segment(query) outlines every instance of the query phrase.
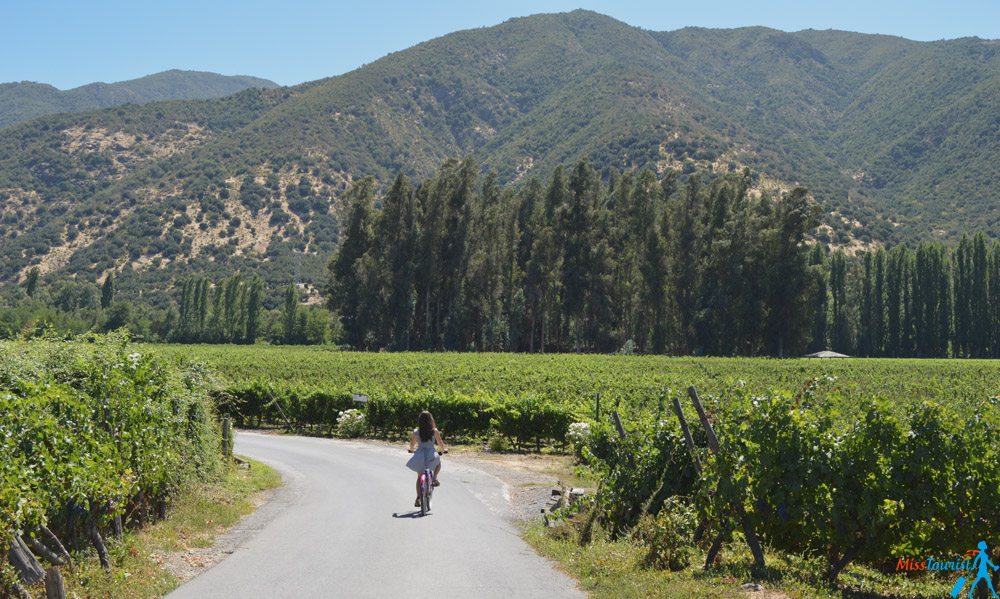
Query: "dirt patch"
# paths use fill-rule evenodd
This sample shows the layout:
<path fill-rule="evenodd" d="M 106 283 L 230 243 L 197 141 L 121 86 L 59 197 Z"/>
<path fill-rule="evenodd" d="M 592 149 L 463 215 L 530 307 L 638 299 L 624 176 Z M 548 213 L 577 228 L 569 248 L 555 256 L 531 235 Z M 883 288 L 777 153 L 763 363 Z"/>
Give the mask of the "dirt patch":
<path fill-rule="evenodd" d="M 519 521 L 524 521 L 539 518 L 543 509 L 551 496 L 553 488 L 573 486 L 572 461 L 568 456 L 556 456 L 532 454 L 512 454 L 475 451 L 461 451 L 452 458 L 496 476 L 507 485 L 512 519 Z"/>
<path fill-rule="evenodd" d="M 71 155 L 86 154 L 102 154 L 111 159 L 111 169 L 116 179 L 142 162 L 154 159 L 164 158 L 187 150 L 204 142 L 209 137 L 204 128 L 198 124 L 178 122 L 158 135 L 143 138 L 135 134 L 120 130 L 110 130 L 104 127 L 89 128 L 80 126 L 71 127 L 63 130 L 62 149 Z"/>

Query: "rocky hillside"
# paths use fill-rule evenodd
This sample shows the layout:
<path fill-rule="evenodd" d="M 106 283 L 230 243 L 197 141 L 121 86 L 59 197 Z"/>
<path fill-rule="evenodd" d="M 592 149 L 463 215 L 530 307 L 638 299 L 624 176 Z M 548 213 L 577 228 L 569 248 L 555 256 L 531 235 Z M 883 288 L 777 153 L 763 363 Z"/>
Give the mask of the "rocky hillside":
<path fill-rule="evenodd" d="M 292 277 L 310 286 L 324 278 L 324 264 L 336 245 L 342 194 L 352 180 L 371 174 L 383 182 L 397 171 L 426 176 L 446 157 L 472 154 L 507 181 L 546 175 L 555 165 L 586 157 L 602 169 L 636 168 L 731 171 L 747 165 L 756 171 L 761 189 L 806 185 L 824 208 L 825 224 L 816 235 L 828 244 L 853 246 L 930 237 L 950 239 L 974 228 L 1000 234 L 1000 135 L 1000 43 L 975 38 L 926 43 L 892 37 L 831 31 L 786 33 L 769 29 L 645 31 L 588 11 L 518 18 L 490 28 L 458 32 L 392 54 L 345 75 L 281 89 L 251 89 L 223 98 L 122 106 L 96 112 L 47 116 L 0 131 L 0 281 L 15 282 L 31 267 L 96 280 L 115 268 L 123 290 L 153 290 L 193 270 L 213 276 L 239 268 L 256 270 L 278 286 Z"/>

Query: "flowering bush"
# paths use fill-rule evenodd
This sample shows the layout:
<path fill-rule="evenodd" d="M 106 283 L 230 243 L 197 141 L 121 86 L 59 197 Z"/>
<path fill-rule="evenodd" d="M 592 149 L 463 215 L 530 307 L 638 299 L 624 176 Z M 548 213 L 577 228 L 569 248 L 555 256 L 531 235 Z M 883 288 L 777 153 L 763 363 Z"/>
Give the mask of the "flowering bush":
<path fill-rule="evenodd" d="M 580 456 L 583 449 L 589 442 L 591 438 L 591 429 L 589 423 L 583 422 L 577 422 L 569 425 L 566 435 L 566 440 L 573 450 L 574 454 Z"/>
<path fill-rule="evenodd" d="M 355 409 L 350 409 L 343 412 L 338 416 L 337 423 L 337 430 L 339 435 L 345 437 L 354 438 L 362 436 L 367 431 L 367 424 L 365 416 L 361 410 Z"/>

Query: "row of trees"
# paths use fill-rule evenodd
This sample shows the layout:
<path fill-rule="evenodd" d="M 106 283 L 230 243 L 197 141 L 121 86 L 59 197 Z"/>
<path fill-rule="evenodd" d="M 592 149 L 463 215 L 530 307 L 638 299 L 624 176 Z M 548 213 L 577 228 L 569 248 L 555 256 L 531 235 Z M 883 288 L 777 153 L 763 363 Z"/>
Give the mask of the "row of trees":
<path fill-rule="evenodd" d="M 815 246 L 809 261 L 816 267 L 822 284 L 828 283 L 830 293 L 818 296 L 812 348 L 818 349 L 828 345 L 837 351 L 865 356 L 914 357 L 1000 357 L 1000 241 L 989 242 L 981 232 L 971 238 L 964 235 L 957 247 L 949 248 L 939 243 L 926 242 L 913 249 L 901 245 L 888 250 L 882 248 L 850 257 L 840 251 L 827 255 L 823 247 Z"/>
<path fill-rule="evenodd" d="M 263 340 L 273 343 L 322 344 L 338 340 L 339 334 L 329 312 L 323 307 L 302 303 L 298 287 L 291 283 L 281 295 L 283 302 L 269 309 L 266 288 L 261 277 L 235 274 L 216 283 L 203 276 L 193 276 L 173 289 L 176 301 L 164 308 L 157 308 L 139 298 L 117 299 L 115 274 L 108 273 L 100 287 L 90 282 L 67 279 L 44 280 L 36 270 L 28 272 L 22 286 L 0 289 L 0 339 L 39 334 L 47 330 L 70 334 L 127 328 L 135 339 L 157 342 L 250 344 Z"/>
<path fill-rule="evenodd" d="M 213 286 L 206 277 L 193 277 L 183 283 L 177 323 L 171 335 L 175 341 L 187 343 L 255 343 L 260 333 L 261 314 L 263 307 L 263 280 L 256 276 L 246 281 L 241 273 L 237 273 Z"/>
<path fill-rule="evenodd" d="M 809 266 L 805 234 L 816 226 L 816 208 L 802 188 L 773 198 L 753 191 L 753 177 L 747 171 L 706 180 L 695 174 L 682 183 L 672 171 L 659 178 L 649 170 L 601 175 L 583 160 L 568 171 L 559 167 L 545 183 L 534 178 L 520 188 L 500 186 L 494 173 L 481 178 L 473 160 L 447 160 L 433 177 L 415 184 L 401 173 L 376 210 L 375 183 L 369 178 L 354 186 L 341 248 L 330 263 L 329 306 L 340 316 L 347 344 L 359 348 L 542 351 L 614 351 L 624 347 L 649 352 L 728 354 L 779 354 L 804 348 L 810 339 L 818 268 Z"/>
<path fill-rule="evenodd" d="M 295 284 L 290 284 L 283 294 L 283 305 L 268 315 L 263 304 L 265 290 L 263 281 L 258 275 L 246 280 L 240 272 L 214 285 L 205 277 L 193 277 L 182 285 L 178 319 L 169 336 L 174 341 L 185 343 L 225 343 L 254 344 L 262 335 L 274 343 L 299 344 L 321 344 L 331 341 L 331 322 L 329 314 L 320 308 L 302 305 L 299 291 Z M 271 326 L 266 328 L 267 316 L 270 316 Z"/>

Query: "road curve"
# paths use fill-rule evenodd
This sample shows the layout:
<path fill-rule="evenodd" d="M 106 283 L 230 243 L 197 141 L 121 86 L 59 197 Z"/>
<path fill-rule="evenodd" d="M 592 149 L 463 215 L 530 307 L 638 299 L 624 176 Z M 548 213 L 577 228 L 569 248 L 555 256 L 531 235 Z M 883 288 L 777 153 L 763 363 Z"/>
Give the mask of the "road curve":
<path fill-rule="evenodd" d="M 236 437 L 236 452 L 272 465 L 282 474 L 285 484 L 269 503 L 242 524 L 255 532 L 222 562 L 177 589 L 168 597 L 176 599 L 271 597 L 375 598 L 419 596 L 440 598 L 583 598 L 574 582 L 532 551 L 509 520 L 505 486 L 495 477 L 446 457 L 440 487 L 436 490 L 431 515 L 413 518 L 414 476 L 403 466 L 408 456 L 403 449 L 324 439 L 240 433 Z"/>

